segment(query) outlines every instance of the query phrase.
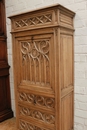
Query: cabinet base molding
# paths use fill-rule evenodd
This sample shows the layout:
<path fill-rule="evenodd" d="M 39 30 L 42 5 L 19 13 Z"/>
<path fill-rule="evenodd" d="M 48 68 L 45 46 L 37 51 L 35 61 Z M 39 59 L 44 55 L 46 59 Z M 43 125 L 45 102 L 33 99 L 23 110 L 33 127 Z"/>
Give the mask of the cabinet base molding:
<path fill-rule="evenodd" d="M 4 121 L 5 120 L 13 117 L 13 111 L 10 109 L 6 110 L 5 110 L 1 112 L 0 113 L 0 122 Z"/>

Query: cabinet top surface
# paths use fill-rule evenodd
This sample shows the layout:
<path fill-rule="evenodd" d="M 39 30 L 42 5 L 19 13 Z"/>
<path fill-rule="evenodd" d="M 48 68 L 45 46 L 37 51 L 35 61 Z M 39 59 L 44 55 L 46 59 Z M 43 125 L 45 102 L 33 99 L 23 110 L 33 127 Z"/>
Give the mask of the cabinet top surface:
<path fill-rule="evenodd" d="M 56 9 L 62 9 L 64 11 L 68 11 L 73 17 L 75 14 L 76 13 L 72 11 L 63 6 L 59 4 L 55 4 L 55 5 L 43 7 L 43 8 L 36 9 L 27 11 L 28 12 L 24 12 L 7 17 L 11 19 L 15 17 L 17 17 L 23 15 L 25 15 L 31 13 L 43 11 L 47 10 Z"/>

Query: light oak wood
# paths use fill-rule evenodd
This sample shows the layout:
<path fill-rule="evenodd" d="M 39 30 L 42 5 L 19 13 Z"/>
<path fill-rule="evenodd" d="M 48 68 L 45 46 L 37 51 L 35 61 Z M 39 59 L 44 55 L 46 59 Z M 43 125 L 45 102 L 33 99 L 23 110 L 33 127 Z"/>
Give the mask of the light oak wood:
<path fill-rule="evenodd" d="M 15 118 L 11 118 L 11 119 L 6 120 L 1 123 L 0 124 L 0 130 L 17 130 L 16 125 L 16 119 Z"/>
<path fill-rule="evenodd" d="M 74 55 L 73 46 L 73 34 L 74 30 L 73 25 L 73 18 L 75 13 L 71 11 L 60 5 L 54 5 L 54 6 L 25 13 L 13 16 L 10 17 L 12 25 L 12 32 L 11 30 L 13 41 L 13 60 L 14 74 L 15 90 L 16 104 L 17 126 L 18 130 L 26 130 L 30 129 L 35 130 L 73 130 L 73 119 L 74 121 L 73 115 L 74 105 L 73 101 L 74 85 L 73 77 L 74 69 L 73 65 L 74 63 L 73 59 Z"/>

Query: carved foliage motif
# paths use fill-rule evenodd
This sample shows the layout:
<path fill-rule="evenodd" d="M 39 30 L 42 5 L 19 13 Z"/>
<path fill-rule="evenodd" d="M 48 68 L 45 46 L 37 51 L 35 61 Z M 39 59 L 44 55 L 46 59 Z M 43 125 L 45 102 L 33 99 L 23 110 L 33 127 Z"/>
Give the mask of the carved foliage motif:
<path fill-rule="evenodd" d="M 22 74 L 26 76 L 25 77 L 23 76 L 25 79 L 23 80 L 27 80 L 28 78 L 28 82 L 29 80 L 31 84 L 39 84 L 43 86 L 43 85 L 47 85 L 46 86 L 50 84 L 50 72 L 49 68 L 50 70 L 49 55 L 49 47 L 50 43 L 49 39 L 45 39 L 43 40 L 24 41 L 24 43 L 22 40 L 21 45 L 22 60 L 24 67 L 25 65 L 24 74 Z"/>
<path fill-rule="evenodd" d="M 39 120 L 41 120 L 47 123 L 54 124 L 55 121 L 53 120 L 55 120 L 53 115 L 41 112 L 37 110 L 33 110 L 28 108 L 22 107 L 20 107 L 20 114 L 22 115 L 29 116 L 35 118 Z"/>
<path fill-rule="evenodd" d="M 19 129 L 22 130 L 49 130 L 47 129 L 41 128 L 31 124 L 22 120 L 20 120 L 19 125 Z"/>
<path fill-rule="evenodd" d="M 52 21 L 52 14 L 46 14 L 42 15 L 29 18 L 21 19 L 16 21 L 15 23 L 15 27 L 18 28 L 22 27 L 35 26 L 36 25 L 48 23 Z"/>
<path fill-rule="evenodd" d="M 19 93 L 19 101 L 21 101 L 31 103 L 35 105 L 43 106 L 49 108 L 54 108 L 54 102 L 55 102 L 53 98 L 40 96 L 32 94 L 21 92 L 23 93 Z"/>

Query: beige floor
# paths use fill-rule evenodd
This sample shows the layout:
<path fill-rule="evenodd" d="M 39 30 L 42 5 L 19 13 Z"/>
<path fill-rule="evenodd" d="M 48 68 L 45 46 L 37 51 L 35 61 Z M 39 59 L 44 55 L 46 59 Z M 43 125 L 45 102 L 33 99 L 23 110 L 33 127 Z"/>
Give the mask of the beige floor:
<path fill-rule="evenodd" d="M 16 127 L 16 125 L 15 118 L 10 118 L 12 119 L 9 119 L 1 123 L 0 124 L 0 130 L 17 130 Z"/>

